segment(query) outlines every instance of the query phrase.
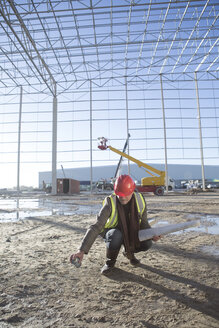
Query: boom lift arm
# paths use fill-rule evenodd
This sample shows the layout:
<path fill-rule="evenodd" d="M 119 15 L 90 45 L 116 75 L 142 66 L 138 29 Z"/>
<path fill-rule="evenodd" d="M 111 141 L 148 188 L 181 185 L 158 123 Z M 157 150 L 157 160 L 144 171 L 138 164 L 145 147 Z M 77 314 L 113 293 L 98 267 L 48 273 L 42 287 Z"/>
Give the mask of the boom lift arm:
<path fill-rule="evenodd" d="M 102 150 L 106 150 L 107 148 L 123 157 L 124 157 L 137 164 L 139 168 L 140 167 L 143 167 L 148 174 L 152 176 L 150 177 L 146 177 L 141 179 L 141 186 L 139 186 L 139 191 L 151 191 L 155 193 L 157 195 L 163 195 L 164 191 L 165 181 L 165 171 L 161 171 L 127 154 L 111 146 L 107 146 L 107 141 L 109 140 L 103 137 L 99 137 L 101 138 L 98 138 L 99 142 L 98 148 Z"/>
<path fill-rule="evenodd" d="M 123 152 L 122 152 L 115 148 L 111 146 L 107 146 L 106 142 L 107 144 L 108 139 L 104 138 L 105 137 L 101 137 L 97 139 L 100 140 L 100 145 L 99 143 L 98 148 L 102 150 L 106 150 L 108 148 L 112 151 L 118 154 L 122 157 L 124 157 L 135 163 L 140 167 L 144 167 L 145 171 L 152 176 L 154 176 L 151 172 L 147 171 L 149 170 L 153 172 L 159 176 L 161 176 L 165 175 L 165 171 L 161 171 L 135 158 Z"/>

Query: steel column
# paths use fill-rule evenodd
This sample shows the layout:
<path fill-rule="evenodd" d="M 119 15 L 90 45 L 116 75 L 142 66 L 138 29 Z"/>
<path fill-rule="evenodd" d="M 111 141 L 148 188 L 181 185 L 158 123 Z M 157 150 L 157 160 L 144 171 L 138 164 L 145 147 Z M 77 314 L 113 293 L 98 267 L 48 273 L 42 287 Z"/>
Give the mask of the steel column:
<path fill-rule="evenodd" d="M 127 80 L 127 76 L 125 76 L 125 84 L 126 100 L 126 115 L 127 131 L 127 137 L 128 143 L 127 152 L 129 156 L 129 124 L 128 109 L 128 93 Z M 128 173 L 130 176 L 130 162 L 128 158 Z"/>
<path fill-rule="evenodd" d="M 90 193 L 92 193 L 93 174 L 92 165 L 92 82 L 90 79 Z"/>
<path fill-rule="evenodd" d="M 195 72 L 195 77 L 196 95 L 197 102 L 198 120 L 199 128 L 200 146 L 200 153 L 201 159 L 202 177 L 202 188 L 204 192 L 205 190 L 205 180 L 204 163 L 203 148 L 202 135 L 201 118 L 200 108 L 199 95 L 198 85 L 197 78 L 197 72 Z"/>
<path fill-rule="evenodd" d="M 17 193 L 19 196 L 20 190 L 20 151 L 21 133 L 21 123 L 22 109 L 22 105 L 23 89 L 21 85 L 20 90 L 20 97 L 19 114 L 18 132 L 18 144 L 17 161 Z"/>
<path fill-rule="evenodd" d="M 57 192 L 57 170 L 56 172 L 57 166 L 57 98 L 56 93 L 55 91 L 55 95 L 53 98 L 53 112 L 52 137 L 52 193 L 54 196 Z M 56 85 L 55 88 L 56 90 Z"/>
<path fill-rule="evenodd" d="M 165 159 L 165 178 L 166 192 L 168 192 L 168 173 L 167 156 L 167 147 L 166 134 L 166 130 L 165 113 L 164 100 L 163 89 L 162 74 L 160 74 L 160 78 L 161 92 L 162 111 L 163 115 L 163 123 L 164 139 L 164 143 Z"/>

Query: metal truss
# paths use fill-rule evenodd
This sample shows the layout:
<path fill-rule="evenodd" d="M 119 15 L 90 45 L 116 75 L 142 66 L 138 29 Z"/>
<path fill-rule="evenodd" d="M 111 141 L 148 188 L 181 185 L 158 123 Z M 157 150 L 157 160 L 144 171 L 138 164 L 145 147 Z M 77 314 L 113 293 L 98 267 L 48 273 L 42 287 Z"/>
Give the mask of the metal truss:
<path fill-rule="evenodd" d="M 110 82 L 122 84 L 139 81 L 151 82 L 162 74 L 163 79 L 175 81 L 184 79 L 185 75 L 194 77 L 194 72 L 207 72 L 218 80 L 218 52 L 219 34 L 218 13 L 219 5 L 218 1 L 210 0 L 203 1 L 195 0 L 186 1 L 182 0 L 66 0 L 1 0 L 0 8 L 0 88 L 22 86 L 24 93 L 46 93 L 55 96 L 75 89 L 90 81 L 99 88 Z"/>

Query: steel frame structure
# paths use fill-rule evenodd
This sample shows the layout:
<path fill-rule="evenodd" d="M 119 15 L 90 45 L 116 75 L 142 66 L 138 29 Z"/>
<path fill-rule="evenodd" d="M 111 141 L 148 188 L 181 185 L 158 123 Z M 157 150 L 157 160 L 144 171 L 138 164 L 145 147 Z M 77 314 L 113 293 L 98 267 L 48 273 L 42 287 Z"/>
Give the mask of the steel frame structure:
<path fill-rule="evenodd" d="M 176 83 L 180 81 L 194 81 L 196 85 L 198 102 L 198 81 L 207 80 L 218 80 L 219 6 L 218 1 L 210 0 L 177 0 L 30 0 L 1 0 L 0 8 L 0 94 L 19 95 L 22 86 L 22 97 L 32 94 L 49 96 L 53 97 L 53 153 L 52 160 L 53 182 L 53 192 L 56 193 L 57 113 L 57 101 L 61 95 L 68 95 L 82 89 L 90 94 L 90 121 L 92 121 L 92 91 L 107 86 L 125 88 L 126 100 L 127 136 L 129 132 L 129 111 L 127 98 L 128 86 L 146 84 L 160 83 L 161 93 L 163 87 L 162 83 Z M 91 174 L 92 178 L 92 150 L 90 156 Z M 165 115 L 164 101 L 161 107 Z M 165 140 L 165 120 L 163 115 Z M 201 123 L 200 128 L 200 143 L 201 141 Z M 167 153 L 165 159 L 167 168 Z M 92 140 L 92 131 L 89 138 Z"/>

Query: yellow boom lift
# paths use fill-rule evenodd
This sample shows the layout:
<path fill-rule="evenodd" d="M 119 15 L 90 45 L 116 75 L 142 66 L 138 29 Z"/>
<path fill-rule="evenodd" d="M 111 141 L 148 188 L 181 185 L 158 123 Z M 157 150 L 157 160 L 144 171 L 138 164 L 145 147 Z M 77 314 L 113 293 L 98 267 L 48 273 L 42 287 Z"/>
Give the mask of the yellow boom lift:
<path fill-rule="evenodd" d="M 143 167 L 146 172 L 151 176 L 149 177 L 145 177 L 141 179 L 141 185 L 136 185 L 137 190 L 141 192 L 152 192 L 156 195 L 162 196 L 164 194 L 165 180 L 165 171 L 161 171 L 149 165 L 144 163 L 125 153 L 111 146 L 107 146 L 107 141 L 109 140 L 103 137 L 99 137 L 101 138 L 98 138 L 99 142 L 98 148 L 102 150 L 106 150 L 108 148 L 112 151 L 122 156 L 135 163 L 140 167 Z"/>

